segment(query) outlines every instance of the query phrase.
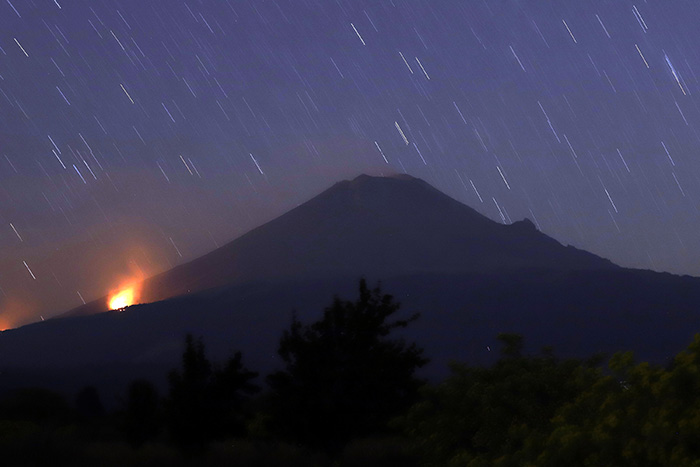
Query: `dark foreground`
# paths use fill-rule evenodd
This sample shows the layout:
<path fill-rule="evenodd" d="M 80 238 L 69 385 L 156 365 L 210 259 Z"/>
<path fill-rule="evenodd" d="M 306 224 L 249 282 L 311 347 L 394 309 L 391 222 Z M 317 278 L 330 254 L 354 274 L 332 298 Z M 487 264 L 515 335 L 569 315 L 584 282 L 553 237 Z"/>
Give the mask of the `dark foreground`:
<path fill-rule="evenodd" d="M 700 460 L 700 335 L 666 367 L 635 362 L 631 353 L 617 353 L 606 361 L 599 355 L 586 360 L 557 358 L 551 348 L 534 355 L 523 353 L 523 338 L 516 334 L 499 334 L 500 358 L 490 367 L 453 363 L 450 376 L 440 384 L 428 384 L 415 375 L 430 357 L 414 344 L 394 337 L 397 329 L 414 326 L 418 316 L 397 320 L 394 298 L 361 282 L 357 301 L 335 300 L 315 323 L 305 324 L 295 318 L 280 339 L 278 353 L 286 368 L 263 377 L 246 366 L 244 356 L 237 352 L 226 362 L 209 361 L 203 340 L 187 336 L 180 366 L 168 374 L 168 389 L 163 395 L 147 380 L 132 381 L 116 409 L 106 410 L 95 387 L 86 387 L 70 397 L 44 389 L 26 388 L 7 394 L 0 401 L 0 449 L 3 465 L 92 465 L 389 466 L 600 466 L 692 466 Z"/>
<path fill-rule="evenodd" d="M 4 465 L 184 465 L 299 466 L 484 465 L 518 466 L 601 465 L 631 466 L 650 465 L 694 466 L 700 458 L 697 441 L 700 437 L 700 337 L 667 368 L 633 363 L 631 354 L 614 355 L 604 371 L 595 361 L 559 360 L 547 353 L 539 356 L 519 356 L 517 336 L 505 335 L 502 358 L 490 369 L 454 364 L 452 376 L 440 385 L 422 387 L 417 402 L 381 427 L 360 437 L 343 440 L 342 446 L 302 443 L 287 435 L 285 427 L 274 427 L 270 392 L 246 400 L 238 414 L 244 426 L 193 441 L 177 437 L 169 397 L 158 397 L 153 389 L 143 382 L 140 393 L 132 391 L 120 410 L 104 412 L 97 393 L 87 387 L 71 401 L 55 393 L 38 389 L 26 389 L 4 398 L 0 406 L 0 448 Z M 200 419 L 196 430 L 207 432 L 206 425 L 219 423 L 216 417 Z M 310 429 L 322 431 L 333 427 L 317 426 Z"/>

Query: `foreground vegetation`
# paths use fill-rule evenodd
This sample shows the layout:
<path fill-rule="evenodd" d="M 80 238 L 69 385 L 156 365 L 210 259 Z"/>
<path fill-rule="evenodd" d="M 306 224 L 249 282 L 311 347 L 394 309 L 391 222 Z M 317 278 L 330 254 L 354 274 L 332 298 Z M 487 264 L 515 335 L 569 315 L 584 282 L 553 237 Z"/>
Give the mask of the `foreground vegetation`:
<path fill-rule="evenodd" d="M 265 378 L 246 368 L 240 352 L 219 366 L 208 360 L 203 340 L 187 336 L 181 367 L 170 372 L 168 393 L 160 396 L 149 381 L 135 381 L 127 388 L 125 401 L 118 411 L 105 412 L 95 388 L 85 388 L 70 402 L 62 396 L 40 388 L 17 391 L 0 400 L 0 446 L 4 465 L 180 465 L 419 466 L 700 466 L 700 335 L 666 368 L 635 362 L 631 353 L 615 354 L 604 366 L 602 357 L 560 360 L 547 348 L 539 355 L 523 355 L 522 336 L 501 333 L 501 358 L 489 369 L 454 362 L 450 378 L 434 386 L 416 378 L 415 371 L 427 362 L 420 347 L 392 337 L 394 330 L 408 326 L 419 316 L 395 320 L 398 304 L 378 288 L 370 290 L 362 280 L 355 302 L 335 300 L 318 322 L 306 325 L 295 319 L 280 341 L 279 351 L 286 368 Z"/>

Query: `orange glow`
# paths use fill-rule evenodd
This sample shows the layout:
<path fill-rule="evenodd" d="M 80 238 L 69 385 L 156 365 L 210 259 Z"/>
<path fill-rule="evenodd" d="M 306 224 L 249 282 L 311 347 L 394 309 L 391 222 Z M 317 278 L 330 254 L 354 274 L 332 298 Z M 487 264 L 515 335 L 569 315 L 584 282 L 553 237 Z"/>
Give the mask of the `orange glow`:
<path fill-rule="evenodd" d="M 26 300 L 21 300 L 16 297 L 6 297 L 2 300 L 0 300 L 0 331 L 3 331 L 15 328 L 30 322 L 27 318 L 32 316 L 36 311 L 32 303 Z"/>
<path fill-rule="evenodd" d="M 135 293 L 135 287 L 130 287 L 120 291 L 113 295 L 109 299 L 109 309 L 114 310 L 120 309 L 134 304 L 136 300 Z"/>
<path fill-rule="evenodd" d="M 126 275 L 121 276 L 115 283 L 115 287 L 108 292 L 106 303 L 109 310 L 119 310 L 129 306 L 141 303 L 142 282 L 145 277 L 144 271 L 138 265 L 134 260 L 129 263 L 131 271 Z"/>

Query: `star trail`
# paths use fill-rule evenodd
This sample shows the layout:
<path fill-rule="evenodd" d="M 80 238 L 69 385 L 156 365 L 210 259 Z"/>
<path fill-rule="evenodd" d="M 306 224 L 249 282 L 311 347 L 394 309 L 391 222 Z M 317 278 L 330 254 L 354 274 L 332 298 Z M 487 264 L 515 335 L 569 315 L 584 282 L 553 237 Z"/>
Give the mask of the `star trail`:
<path fill-rule="evenodd" d="M 335 182 L 355 175 L 407 173 L 420 178 L 498 222 L 510 223 L 528 217 L 548 235 L 626 266 L 700 276 L 700 158 L 699 122 L 700 4 L 687 0 L 609 1 L 445 0 L 186 0 L 8 0 L 0 3 L 0 324 L 15 325 L 51 316 L 106 294 L 123 276 L 148 276 L 199 256 L 309 199 Z"/>

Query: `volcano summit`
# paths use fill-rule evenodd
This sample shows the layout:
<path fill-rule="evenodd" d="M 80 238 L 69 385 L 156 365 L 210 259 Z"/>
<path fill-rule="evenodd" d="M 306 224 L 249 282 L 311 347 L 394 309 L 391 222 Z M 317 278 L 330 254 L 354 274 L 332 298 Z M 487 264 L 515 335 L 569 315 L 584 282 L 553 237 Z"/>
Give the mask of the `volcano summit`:
<path fill-rule="evenodd" d="M 151 302 L 221 286 L 263 281 L 308 280 L 332 277 L 358 277 L 362 275 L 379 278 L 413 274 L 500 273 L 533 270 L 579 271 L 606 270 L 616 268 L 611 262 L 570 246 L 566 247 L 542 233 L 527 219 L 508 225 L 499 224 L 437 190 L 422 180 L 406 175 L 379 177 L 361 175 L 353 180 L 340 182 L 300 206 L 204 256 L 144 281 L 140 291 L 140 302 Z M 69 315 L 90 314 L 109 310 L 106 297 L 73 310 Z"/>

